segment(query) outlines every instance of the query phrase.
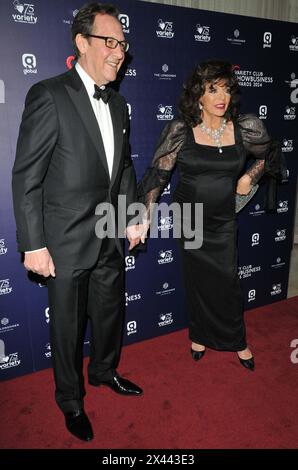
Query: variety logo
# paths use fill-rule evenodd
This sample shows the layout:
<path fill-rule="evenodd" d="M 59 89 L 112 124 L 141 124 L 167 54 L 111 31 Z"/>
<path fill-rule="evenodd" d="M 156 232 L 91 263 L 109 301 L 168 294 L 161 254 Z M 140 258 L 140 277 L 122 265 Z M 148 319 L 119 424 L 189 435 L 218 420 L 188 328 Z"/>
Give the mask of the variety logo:
<path fill-rule="evenodd" d="M 159 255 L 158 264 L 167 264 L 172 262 L 174 258 L 173 259 L 173 255 L 172 250 L 161 250 L 160 252 L 159 250 Z"/>
<path fill-rule="evenodd" d="M 289 50 L 292 51 L 298 51 L 298 37 L 297 37 L 293 35 L 292 34 L 289 46 Z"/>
<path fill-rule="evenodd" d="M 24 68 L 23 71 L 24 75 L 31 74 L 37 74 L 37 70 L 36 66 L 37 64 L 35 55 L 27 53 L 26 53 L 22 55 L 22 63 Z"/>
<path fill-rule="evenodd" d="M 253 289 L 249 291 L 248 294 L 248 302 L 255 301 L 256 297 L 256 291 L 257 290 Z"/>
<path fill-rule="evenodd" d="M 282 152 L 286 152 L 286 153 L 294 151 L 293 150 L 293 139 L 283 139 L 282 146 Z"/>
<path fill-rule="evenodd" d="M 169 68 L 168 64 L 163 64 L 161 68 L 161 72 L 157 73 L 154 73 L 154 77 L 161 80 L 171 80 L 176 78 L 177 76 L 177 75 L 172 73 L 168 73 L 169 69 Z"/>
<path fill-rule="evenodd" d="M 38 19 L 37 16 L 34 16 L 35 11 L 33 10 L 35 9 L 34 4 L 28 3 L 22 3 L 17 0 L 13 0 L 13 6 L 15 11 L 12 15 L 13 20 L 16 22 L 31 24 L 36 24 Z"/>
<path fill-rule="evenodd" d="M 260 105 L 259 110 L 259 118 L 262 119 L 267 119 L 267 114 L 268 110 L 266 105 Z"/>
<path fill-rule="evenodd" d="M 4 280 L 0 280 L 0 295 L 4 295 L 9 294 L 12 292 L 12 287 L 10 285 L 10 280 L 8 279 L 2 279 Z"/>
<path fill-rule="evenodd" d="M 129 336 L 129 335 L 137 333 L 137 322 L 135 321 L 129 321 L 127 324 L 126 331 L 127 329 L 127 336 Z"/>
<path fill-rule="evenodd" d="M 7 249 L 5 245 L 5 239 L 0 239 L 0 255 L 5 255 L 7 253 Z"/>
<path fill-rule="evenodd" d="M 5 88 L 4 81 L 0 79 L 0 104 L 4 104 L 5 102 Z"/>
<path fill-rule="evenodd" d="M 158 230 L 161 231 L 167 231 L 172 229 L 173 227 L 173 217 L 171 216 L 165 216 L 167 217 L 160 216 L 159 219 Z"/>
<path fill-rule="evenodd" d="M 271 48 L 272 42 L 272 33 L 270 32 L 264 32 L 263 39 L 263 48 Z"/>
<path fill-rule="evenodd" d="M 3 340 L 0 340 L 0 370 L 4 370 L 10 368 L 19 366 L 21 362 L 19 358 L 18 357 L 18 352 L 13 353 L 9 354 L 6 354 L 5 349 L 5 344 Z"/>
<path fill-rule="evenodd" d="M 130 20 L 128 15 L 124 14 L 120 14 L 118 17 L 119 20 L 122 26 L 123 32 L 127 34 L 130 33 Z"/>
<path fill-rule="evenodd" d="M 283 213 L 288 212 L 288 202 L 287 200 L 285 201 L 279 201 L 278 204 L 277 212 L 279 213 Z"/>
<path fill-rule="evenodd" d="M 252 241 L 251 246 L 254 246 L 259 245 L 260 241 L 260 235 L 259 233 L 255 233 L 253 234 L 252 235 Z"/>
<path fill-rule="evenodd" d="M 160 120 L 165 121 L 169 121 L 173 119 L 174 118 L 172 106 L 168 105 L 159 104 L 158 107 L 157 119 Z"/>
<path fill-rule="evenodd" d="M 160 38 L 172 39 L 174 37 L 173 26 L 173 22 L 165 21 L 164 21 L 161 19 L 159 19 L 157 23 L 158 23 L 158 30 L 156 30 L 157 37 Z"/>
<path fill-rule="evenodd" d="M 255 273 L 261 271 L 261 266 L 254 266 L 254 268 L 251 264 L 249 265 L 238 267 L 238 273 L 239 279 L 247 278 L 253 276 L 251 275 Z"/>
<path fill-rule="evenodd" d="M 239 85 L 245 87 L 262 87 L 263 85 L 272 84 L 273 82 L 273 77 L 271 76 L 266 76 L 263 71 L 249 70 L 241 70 L 240 66 L 238 65 L 234 65 L 233 69 L 234 69 Z"/>
<path fill-rule="evenodd" d="M 294 120 L 296 117 L 296 108 L 293 106 L 294 107 L 288 106 L 287 105 L 285 109 L 284 120 Z"/>
<path fill-rule="evenodd" d="M 162 286 L 162 290 L 158 291 L 156 291 L 156 295 L 158 295 L 162 296 L 171 294 L 175 292 L 175 287 L 170 287 L 168 282 L 164 282 Z"/>
<path fill-rule="evenodd" d="M 159 320 L 158 324 L 160 328 L 161 327 L 169 325 L 173 323 L 172 312 L 168 312 L 170 313 L 160 314 L 159 316 Z"/>
<path fill-rule="evenodd" d="M 247 42 L 246 41 L 245 39 L 239 39 L 240 33 L 239 29 L 235 29 L 233 34 L 233 38 L 228 37 L 227 40 L 230 44 L 239 45 L 241 45 Z"/>
<path fill-rule="evenodd" d="M 130 270 L 135 269 L 135 257 L 131 255 L 132 256 L 126 256 L 125 259 L 125 269 L 126 271 Z"/>
<path fill-rule="evenodd" d="M 51 346 L 49 342 L 45 345 L 45 355 L 47 358 L 51 358 Z"/>
<path fill-rule="evenodd" d="M 284 241 L 286 238 L 286 229 L 277 229 L 275 239 L 276 242 Z"/>
<path fill-rule="evenodd" d="M 130 302 L 132 302 L 137 301 L 141 299 L 141 294 L 139 293 L 130 295 L 129 296 L 127 292 L 125 292 L 125 303 L 127 307 Z"/>
<path fill-rule="evenodd" d="M 276 284 L 274 284 L 272 285 L 271 296 L 273 296 L 278 295 L 282 293 L 282 284 L 280 283 Z"/>
<path fill-rule="evenodd" d="M 194 35 L 195 41 L 206 42 L 210 42 L 211 38 L 210 31 L 210 27 L 208 26 L 203 26 L 199 24 L 197 24 L 196 27 L 196 34 Z"/>

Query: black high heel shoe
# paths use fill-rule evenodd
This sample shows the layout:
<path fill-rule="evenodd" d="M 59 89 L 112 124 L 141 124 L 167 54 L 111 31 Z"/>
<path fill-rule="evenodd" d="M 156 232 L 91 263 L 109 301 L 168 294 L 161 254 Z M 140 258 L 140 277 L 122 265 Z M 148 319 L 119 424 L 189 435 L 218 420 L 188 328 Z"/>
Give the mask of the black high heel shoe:
<path fill-rule="evenodd" d="M 190 350 L 192 357 L 195 361 L 198 361 L 204 356 L 206 349 L 205 349 L 201 351 L 196 351 L 191 348 Z"/>
<path fill-rule="evenodd" d="M 254 361 L 254 357 L 252 356 L 251 358 L 247 359 L 241 359 L 237 353 L 237 355 L 241 364 L 246 368 L 252 371 L 254 371 L 255 364 Z"/>

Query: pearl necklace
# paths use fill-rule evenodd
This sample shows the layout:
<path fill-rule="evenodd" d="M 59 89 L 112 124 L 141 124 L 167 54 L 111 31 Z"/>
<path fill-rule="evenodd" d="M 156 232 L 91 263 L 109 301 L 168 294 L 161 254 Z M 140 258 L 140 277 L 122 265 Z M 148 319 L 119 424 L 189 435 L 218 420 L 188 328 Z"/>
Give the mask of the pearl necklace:
<path fill-rule="evenodd" d="M 207 134 L 215 143 L 218 148 L 220 154 L 223 152 L 221 143 L 221 139 L 223 134 L 226 127 L 226 119 L 224 118 L 221 125 L 218 129 L 212 129 L 205 126 L 204 122 L 202 122 L 199 126 L 202 132 Z"/>

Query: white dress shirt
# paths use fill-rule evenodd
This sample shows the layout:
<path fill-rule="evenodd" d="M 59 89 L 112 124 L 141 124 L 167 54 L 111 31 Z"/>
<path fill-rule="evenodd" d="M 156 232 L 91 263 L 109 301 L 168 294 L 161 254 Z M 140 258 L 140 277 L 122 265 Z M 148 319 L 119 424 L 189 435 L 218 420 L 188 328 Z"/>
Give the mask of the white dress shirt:
<path fill-rule="evenodd" d="M 85 87 L 89 97 L 96 119 L 98 123 L 102 138 L 106 155 L 109 173 L 111 179 L 114 156 L 114 137 L 112 121 L 109 107 L 108 103 L 104 103 L 102 99 L 96 100 L 98 99 L 93 98 L 95 82 L 79 64 L 80 63 L 76 63 L 75 68 L 81 79 Z M 37 250 L 29 251 L 24 252 L 26 253 L 31 253 L 42 250 L 46 249 L 46 246 Z"/>

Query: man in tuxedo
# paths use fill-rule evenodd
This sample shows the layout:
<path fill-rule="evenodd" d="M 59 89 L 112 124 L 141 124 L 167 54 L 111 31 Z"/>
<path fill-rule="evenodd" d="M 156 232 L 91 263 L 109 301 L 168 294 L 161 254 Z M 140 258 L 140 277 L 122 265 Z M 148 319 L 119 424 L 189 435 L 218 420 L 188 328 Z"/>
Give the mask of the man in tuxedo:
<path fill-rule="evenodd" d="M 106 85 L 115 80 L 128 48 L 118 16 L 118 11 L 113 5 L 93 3 L 79 9 L 72 26 L 72 36 L 77 59 L 75 67 L 66 73 L 37 83 L 29 90 L 21 123 L 13 172 L 13 193 L 19 251 L 24 252 L 24 267 L 47 278 L 50 312 L 50 334 L 53 365 L 56 388 L 56 402 L 64 414 L 67 429 L 78 438 L 87 441 L 93 438 L 92 426 L 82 406 L 85 393 L 83 370 L 83 347 L 86 324 L 89 318 L 91 327 L 90 354 L 88 369 L 89 385 L 108 385 L 114 392 L 125 395 L 142 395 L 141 388 L 119 375 L 116 370 L 119 361 L 124 313 L 124 255 L 121 234 L 113 237 L 98 237 L 95 230 L 101 205 L 111 208 L 109 218 L 116 225 L 118 195 L 125 196 L 127 205 L 136 201 L 136 178 L 129 151 L 128 136 L 128 114 L 125 99 Z M 126 228 L 131 250 L 140 241 L 134 226 Z"/>

